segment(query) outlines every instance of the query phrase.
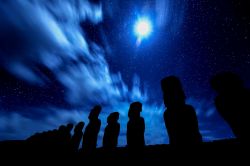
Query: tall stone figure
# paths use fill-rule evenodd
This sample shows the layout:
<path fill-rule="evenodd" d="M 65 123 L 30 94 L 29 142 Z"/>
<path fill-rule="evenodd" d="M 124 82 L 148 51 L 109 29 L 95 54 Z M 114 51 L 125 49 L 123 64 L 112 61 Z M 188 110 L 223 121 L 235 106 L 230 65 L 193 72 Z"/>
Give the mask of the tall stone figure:
<path fill-rule="evenodd" d="M 185 102 L 186 98 L 180 81 L 177 77 L 173 76 L 169 76 L 161 80 L 161 85 L 163 93 L 164 103 L 167 108 L 165 112 L 164 113 L 164 118 L 169 138 L 170 144 L 173 145 L 185 145 L 196 144 L 202 142 L 202 138 L 200 132 L 199 133 L 198 122 L 197 117 L 194 109 L 191 105 L 187 105 Z"/>
<path fill-rule="evenodd" d="M 85 123 L 84 122 L 80 122 L 75 126 L 74 131 L 74 133 L 71 139 L 71 147 L 73 152 L 77 152 L 81 141 L 83 136 L 83 132 L 82 131 L 84 127 Z"/>
<path fill-rule="evenodd" d="M 98 134 L 100 130 L 101 122 L 99 118 L 98 117 L 101 111 L 101 106 L 97 105 L 91 111 L 88 118 L 89 120 L 89 124 L 87 126 L 83 135 L 82 149 L 87 152 L 91 152 L 96 149 Z"/>
<path fill-rule="evenodd" d="M 145 126 L 144 117 L 143 119 L 140 115 L 141 110 L 142 112 L 142 104 L 139 102 L 135 102 L 130 105 L 130 107 L 128 113 L 129 120 L 127 124 L 127 144 L 129 148 L 136 148 L 134 149 L 143 148 L 145 145 L 144 134 L 145 130 Z"/>
<path fill-rule="evenodd" d="M 215 104 L 217 109 L 219 113 L 229 125 L 231 128 L 235 136 L 242 142 L 248 142 L 249 140 L 249 118 L 248 120 L 250 109 L 250 91 L 246 88 L 244 86 L 243 82 L 239 76 L 234 73 L 230 72 L 225 72 L 215 75 L 211 80 L 211 84 L 213 88 L 217 93 L 218 94 L 215 99 Z"/>
<path fill-rule="evenodd" d="M 103 147 L 109 150 L 111 150 L 117 147 L 119 132 L 120 134 L 120 124 L 118 122 L 119 117 L 119 113 L 117 112 L 113 112 L 108 116 L 107 121 L 108 124 L 105 129 L 103 140 Z"/>

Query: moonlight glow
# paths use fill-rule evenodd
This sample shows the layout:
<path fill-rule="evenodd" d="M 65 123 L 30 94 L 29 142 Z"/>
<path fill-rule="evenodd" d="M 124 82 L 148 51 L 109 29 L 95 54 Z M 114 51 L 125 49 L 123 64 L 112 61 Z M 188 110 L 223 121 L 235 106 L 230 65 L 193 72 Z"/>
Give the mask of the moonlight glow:
<path fill-rule="evenodd" d="M 145 38 L 149 36 L 152 31 L 152 25 L 150 20 L 146 18 L 142 18 L 138 20 L 135 25 L 134 29 L 135 33 L 139 40 L 140 39 Z"/>

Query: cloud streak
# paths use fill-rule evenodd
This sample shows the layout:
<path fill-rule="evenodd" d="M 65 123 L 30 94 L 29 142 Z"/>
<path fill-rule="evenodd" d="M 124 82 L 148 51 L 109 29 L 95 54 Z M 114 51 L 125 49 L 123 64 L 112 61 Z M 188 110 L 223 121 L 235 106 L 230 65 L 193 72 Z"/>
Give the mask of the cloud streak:
<path fill-rule="evenodd" d="M 101 4 L 86 1 L 72 0 L 63 2 L 59 1 L 32 1 L 34 0 L 24 1 L 19 0 L 15 1 L 1 2 L 1 10 L 0 17 L 3 22 L 0 26 L 0 32 L 1 40 L 0 53 L 1 65 L 16 76 L 32 84 L 45 86 L 51 81 L 47 74 L 43 69 L 47 69 L 59 82 L 59 83 L 65 87 L 66 93 L 65 99 L 72 104 L 78 104 L 85 100 L 89 101 L 89 96 L 99 95 L 98 100 L 105 102 L 111 97 L 118 97 L 117 90 L 113 88 L 111 74 L 107 63 L 104 57 L 104 50 L 95 43 L 87 39 L 84 29 L 80 26 L 81 22 L 90 21 L 90 24 L 98 24 L 102 19 L 102 12 Z"/>

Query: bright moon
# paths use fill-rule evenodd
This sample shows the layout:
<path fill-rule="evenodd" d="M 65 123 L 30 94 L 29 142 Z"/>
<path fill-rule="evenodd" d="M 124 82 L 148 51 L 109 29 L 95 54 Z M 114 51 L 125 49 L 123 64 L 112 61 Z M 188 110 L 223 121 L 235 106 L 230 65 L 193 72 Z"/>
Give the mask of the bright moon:
<path fill-rule="evenodd" d="M 135 33 L 138 38 L 138 39 L 142 39 L 148 37 L 152 31 L 152 25 L 149 19 L 145 18 L 142 18 L 138 20 L 135 25 L 134 29 Z"/>

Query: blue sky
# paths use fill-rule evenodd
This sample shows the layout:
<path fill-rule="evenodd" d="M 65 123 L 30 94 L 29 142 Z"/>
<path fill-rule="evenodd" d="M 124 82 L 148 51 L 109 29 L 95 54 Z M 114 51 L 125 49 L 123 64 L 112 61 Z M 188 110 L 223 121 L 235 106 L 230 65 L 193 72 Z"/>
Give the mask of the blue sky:
<path fill-rule="evenodd" d="M 76 123 L 82 120 L 86 123 L 89 110 L 96 104 L 100 104 L 104 107 L 101 115 L 102 125 L 98 142 L 100 147 L 107 115 L 117 110 L 120 114 L 121 131 L 118 144 L 123 147 L 126 143 L 126 134 L 127 113 L 130 103 L 134 101 L 140 101 L 144 104 L 142 114 L 146 123 L 146 130 L 145 134 L 146 144 L 159 144 L 168 143 L 168 138 L 163 119 L 164 108 L 160 88 L 160 79 L 168 75 L 177 75 L 182 80 L 187 96 L 187 102 L 195 107 L 201 132 L 205 141 L 234 137 L 230 129 L 218 114 L 213 103 L 215 95 L 209 85 L 209 78 L 218 71 L 229 70 L 238 72 L 248 84 L 247 73 L 250 73 L 249 66 L 249 57 L 235 56 L 239 54 L 246 55 L 250 51 L 244 48 L 244 40 L 230 32 L 238 22 L 233 13 L 224 14 L 221 6 L 214 1 L 171 1 L 167 0 L 157 1 L 116 1 L 110 0 L 94 3 L 89 1 L 71 0 L 62 2 L 58 1 L 10 0 L 6 2 L 0 2 L 0 65 L 1 69 L 0 98 L 0 140 L 11 139 L 24 139 L 35 132 L 54 129 L 60 125 L 70 122 Z M 145 15 L 152 19 L 154 31 L 140 46 L 136 46 L 136 37 L 133 33 L 134 23 L 140 15 Z M 231 20 L 230 24 L 224 29 L 220 29 L 219 23 Z M 236 41 L 243 43 L 230 48 Z M 218 12 L 213 11 L 219 6 Z"/>

